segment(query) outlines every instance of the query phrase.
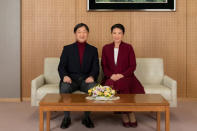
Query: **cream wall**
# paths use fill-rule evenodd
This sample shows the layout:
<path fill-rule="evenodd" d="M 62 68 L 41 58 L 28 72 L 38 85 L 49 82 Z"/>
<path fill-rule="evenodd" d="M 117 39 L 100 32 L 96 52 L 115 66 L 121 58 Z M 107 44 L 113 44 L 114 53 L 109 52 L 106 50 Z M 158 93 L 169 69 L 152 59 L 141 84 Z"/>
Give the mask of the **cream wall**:
<path fill-rule="evenodd" d="M 3 98 L 20 98 L 20 89 L 21 91 L 20 84 L 20 73 L 21 75 L 20 68 L 20 0 L 0 0 L 0 99 Z"/>

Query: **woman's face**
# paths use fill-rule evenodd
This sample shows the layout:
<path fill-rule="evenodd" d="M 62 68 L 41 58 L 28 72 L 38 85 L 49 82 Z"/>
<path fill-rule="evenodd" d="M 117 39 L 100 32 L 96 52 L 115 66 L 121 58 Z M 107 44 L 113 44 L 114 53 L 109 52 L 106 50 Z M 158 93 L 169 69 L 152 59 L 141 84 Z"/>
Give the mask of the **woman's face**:
<path fill-rule="evenodd" d="M 82 43 L 87 41 L 88 37 L 88 32 L 84 26 L 79 28 L 78 28 L 75 34 L 76 39 L 77 41 Z"/>
<path fill-rule="evenodd" d="M 122 30 L 118 28 L 114 28 L 112 32 L 112 38 L 114 43 L 120 43 L 122 40 L 124 35 Z"/>

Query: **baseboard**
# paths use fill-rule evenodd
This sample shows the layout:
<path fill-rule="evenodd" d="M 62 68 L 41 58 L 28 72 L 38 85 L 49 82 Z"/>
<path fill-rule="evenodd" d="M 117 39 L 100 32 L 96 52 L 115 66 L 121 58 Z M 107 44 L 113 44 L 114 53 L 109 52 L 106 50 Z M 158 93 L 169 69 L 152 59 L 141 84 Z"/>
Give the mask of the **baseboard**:
<path fill-rule="evenodd" d="M 23 97 L 22 100 L 23 101 L 27 102 L 31 101 L 30 97 Z"/>
<path fill-rule="evenodd" d="M 21 99 L 19 98 L 0 98 L 0 102 L 21 102 Z"/>
<path fill-rule="evenodd" d="M 188 102 L 186 101 L 190 102 L 194 102 L 192 101 L 196 102 L 197 100 L 197 98 L 191 98 L 186 97 L 182 98 L 178 98 L 178 101 Z"/>

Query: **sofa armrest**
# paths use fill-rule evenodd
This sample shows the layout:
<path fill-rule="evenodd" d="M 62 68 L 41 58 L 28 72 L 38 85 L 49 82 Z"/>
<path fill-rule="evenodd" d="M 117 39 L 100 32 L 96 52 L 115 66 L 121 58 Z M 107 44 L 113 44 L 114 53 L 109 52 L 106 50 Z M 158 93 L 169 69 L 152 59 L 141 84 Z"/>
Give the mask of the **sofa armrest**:
<path fill-rule="evenodd" d="M 177 107 L 177 84 L 176 80 L 174 80 L 168 76 L 166 74 L 163 79 L 163 85 L 171 89 L 172 93 L 172 103 L 171 107 Z"/>
<path fill-rule="evenodd" d="M 42 84 L 43 86 L 45 82 L 44 77 L 44 75 L 43 74 L 39 76 L 32 80 L 31 85 L 31 104 L 32 106 L 36 106 L 36 90 L 42 86 Z"/>

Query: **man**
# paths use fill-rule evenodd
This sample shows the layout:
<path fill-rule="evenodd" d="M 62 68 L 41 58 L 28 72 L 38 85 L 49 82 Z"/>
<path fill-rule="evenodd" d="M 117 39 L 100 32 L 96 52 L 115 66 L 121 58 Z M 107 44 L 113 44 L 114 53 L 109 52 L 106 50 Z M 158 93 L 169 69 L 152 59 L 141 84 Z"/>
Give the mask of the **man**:
<path fill-rule="evenodd" d="M 58 68 L 59 75 L 61 80 L 60 83 L 60 93 L 71 93 L 77 90 L 79 90 L 83 92 L 88 93 L 88 90 L 96 85 L 97 78 L 99 73 L 99 66 L 98 53 L 97 48 L 88 44 L 87 42 L 89 31 L 89 29 L 87 25 L 83 23 L 82 23 L 75 25 L 74 31 L 76 42 L 72 44 L 66 46 L 65 45 L 60 58 L 60 62 Z M 94 124 L 90 118 L 90 112 L 85 112 L 82 120 L 82 124 L 83 124 L 88 128 L 94 128 Z M 70 112 L 66 111 L 64 113 L 64 119 L 63 119 L 60 127 L 64 129 L 69 127 L 71 123 Z"/>

